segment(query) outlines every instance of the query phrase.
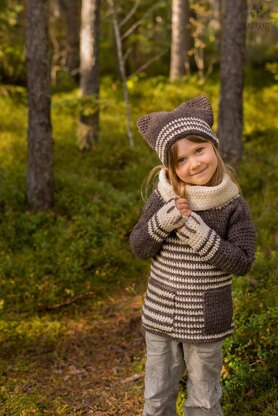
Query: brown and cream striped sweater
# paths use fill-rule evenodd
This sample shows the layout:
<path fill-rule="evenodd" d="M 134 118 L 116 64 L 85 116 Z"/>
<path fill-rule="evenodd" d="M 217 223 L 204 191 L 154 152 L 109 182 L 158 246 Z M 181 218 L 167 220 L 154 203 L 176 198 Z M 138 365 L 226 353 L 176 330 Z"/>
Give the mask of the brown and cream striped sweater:
<path fill-rule="evenodd" d="M 214 342 L 230 335 L 233 330 L 233 313 L 231 287 L 232 275 L 244 275 L 249 271 L 255 255 L 255 231 L 246 202 L 240 195 L 238 188 L 226 173 L 220 185 L 214 187 L 196 186 L 187 186 L 186 188 L 192 215 L 187 219 L 181 216 L 175 205 L 175 195 L 172 187 L 165 177 L 165 170 L 160 170 L 159 184 L 146 203 L 141 216 L 130 236 L 130 242 L 134 254 L 141 259 L 152 258 L 150 275 L 142 313 L 142 323 L 147 331 L 168 336 L 174 339 L 193 343 Z"/>

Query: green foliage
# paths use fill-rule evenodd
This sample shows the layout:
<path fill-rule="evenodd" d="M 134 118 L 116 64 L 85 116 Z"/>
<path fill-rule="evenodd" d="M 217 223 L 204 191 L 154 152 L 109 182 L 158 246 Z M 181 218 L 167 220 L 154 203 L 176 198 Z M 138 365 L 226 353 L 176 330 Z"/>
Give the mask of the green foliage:
<path fill-rule="evenodd" d="M 0 80 L 4 79 L 7 82 L 22 82 L 25 77 L 25 63 L 24 40 L 24 35 L 22 19 L 23 15 L 23 8 L 24 4 L 22 1 L 6 0 L 1 0 L 0 5 L 0 76 Z"/>

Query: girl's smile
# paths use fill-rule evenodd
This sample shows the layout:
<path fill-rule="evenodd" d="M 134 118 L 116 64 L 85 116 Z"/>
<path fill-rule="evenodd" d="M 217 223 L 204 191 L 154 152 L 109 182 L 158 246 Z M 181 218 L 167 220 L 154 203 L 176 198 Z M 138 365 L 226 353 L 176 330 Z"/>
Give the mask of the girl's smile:
<path fill-rule="evenodd" d="M 177 153 L 177 162 L 175 171 L 178 177 L 185 183 L 191 185 L 204 185 L 208 184 L 216 170 L 218 164 L 218 160 L 212 144 L 210 142 L 196 143 L 184 138 L 177 141 L 176 145 Z"/>

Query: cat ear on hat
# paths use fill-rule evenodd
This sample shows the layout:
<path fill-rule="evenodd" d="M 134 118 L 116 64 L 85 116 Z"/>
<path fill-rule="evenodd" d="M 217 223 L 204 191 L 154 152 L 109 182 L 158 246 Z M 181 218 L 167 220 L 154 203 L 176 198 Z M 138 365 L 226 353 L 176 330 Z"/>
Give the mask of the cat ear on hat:
<path fill-rule="evenodd" d="M 207 97 L 203 96 L 198 96 L 185 102 L 184 104 L 191 108 L 212 110 L 211 105 Z"/>
<path fill-rule="evenodd" d="M 154 112 L 140 117 L 137 121 L 137 126 L 140 133 L 150 146 L 154 149 L 156 144 L 157 137 L 161 128 L 163 125 L 164 120 L 166 112 Z"/>
<path fill-rule="evenodd" d="M 137 127 L 142 136 L 145 137 L 147 133 L 151 117 L 149 116 L 151 115 L 146 115 L 138 118 L 137 123 Z"/>
<path fill-rule="evenodd" d="M 193 105 L 202 112 L 207 119 L 207 123 L 211 126 L 213 125 L 214 120 L 212 107 L 207 97 L 203 96 L 197 96 L 196 98 L 191 100 Z"/>
<path fill-rule="evenodd" d="M 202 114 L 202 118 L 206 121 L 209 126 L 212 127 L 214 120 L 213 111 L 210 103 L 206 96 L 199 96 L 194 99 L 190 100 L 191 101 L 193 106 L 200 111 L 200 114 Z"/>
<path fill-rule="evenodd" d="M 180 111 L 183 112 L 187 115 L 185 116 L 191 116 L 203 119 L 205 121 L 206 121 L 209 126 L 212 127 L 214 120 L 212 108 L 210 103 L 206 96 L 198 96 L 194 98 L 187 101 L 183 103 L 178 107 L 177 107 L 176 111 Z"/>

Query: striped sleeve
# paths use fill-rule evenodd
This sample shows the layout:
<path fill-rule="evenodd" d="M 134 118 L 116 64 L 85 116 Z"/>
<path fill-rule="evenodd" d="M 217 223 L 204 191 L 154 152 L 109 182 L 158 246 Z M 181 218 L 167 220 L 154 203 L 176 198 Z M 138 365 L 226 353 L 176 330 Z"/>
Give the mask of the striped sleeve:
<path fill-rule="evenodd" d="M 160 249 L 163 242 L 173 230 L 182 226 L 185 221 L 176 207 L 175 198 L 171 198 L 165 203 L 158 190 L 155 190 L 147 202 L 143 210 L 143 212 L 139 221 L 134 228 L 130 237 L 130 241 L 133 252 L 136 256 L 143 259 L 154 256 Z"/>
<path fill-rule="evenodd" d="M 239 198 L 239 202 L 236 209 L 231 218 L 226 240 L 220 238 L 218 249 L 209 261 L 211 263 L 222 270 L 229 272 L 235 275 L 242 276 L 248 273 L 255 258 L 256 238 L 256 231 L 250 215 L 248 207 L 243 198 Z"/>
<path fill-rule="evenodd" d="M 186 223 L 178 232 L 178 236 L 184 240 L 205 260 L 209 263 L 226 272 L 236 275 L 245 275 L 250 269 L 255 257 L 255 249 L 256 235 L 255 228 L 253 223 L 246 203 L 243 198 L 239 198 L 238 204 L 229 221 L 227 232 L 227 238 L 223 239 L 212 229 L 208 227 L 198 214 L 193 213 Z"/>
<path fill-rule="evenodd" d="M 146 259 L 155 255 L 160 249 L 162 245 L 163 241 L 162 232 L 165 236 L 169 235 L 162 230 L 159 230 L 158 226 L 155 221 L 154 216 L 165 203 L 159 195 L 156 189 L 150 196 L 146 203 L 144 207 L 140 218 L 138 222 L 133 229 L 130 236 L 130 243 L 133 254 L 137 257 L 142 259 Z"/>

